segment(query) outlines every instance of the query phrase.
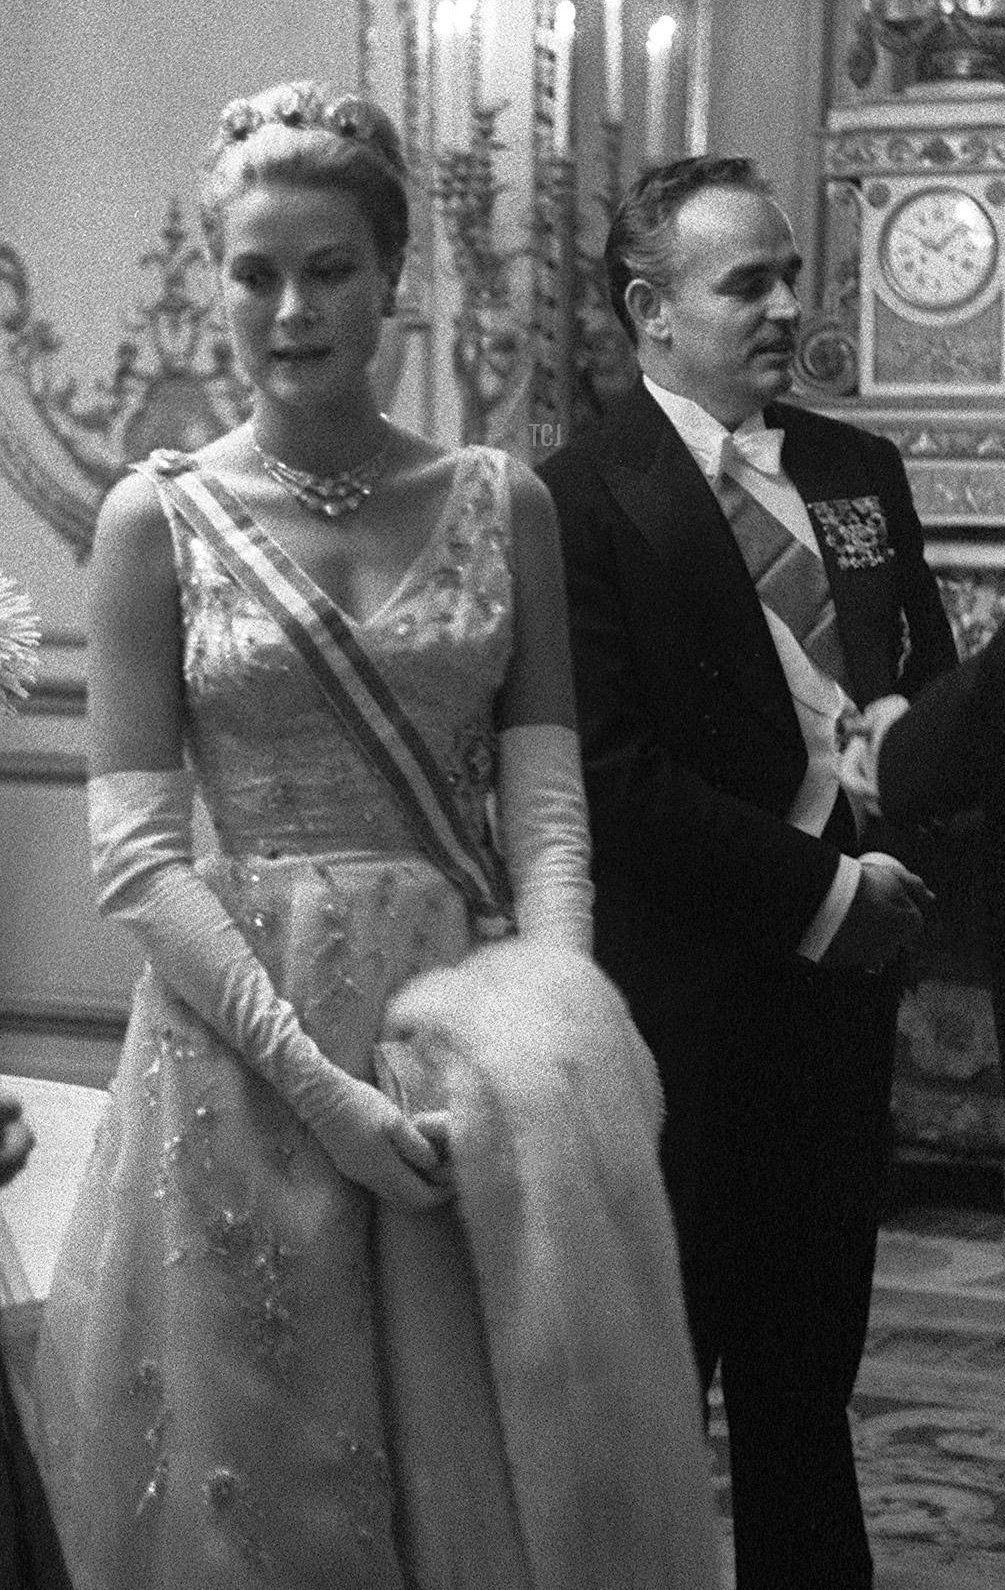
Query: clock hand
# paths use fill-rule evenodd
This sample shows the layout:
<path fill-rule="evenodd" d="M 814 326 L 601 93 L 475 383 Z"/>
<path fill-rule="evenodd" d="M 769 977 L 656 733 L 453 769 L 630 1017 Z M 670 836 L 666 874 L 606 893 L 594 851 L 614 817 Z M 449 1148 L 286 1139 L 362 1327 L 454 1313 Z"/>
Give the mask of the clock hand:
<path fill-rule="evenodd" d="M 948 233 L 944 234 L 937 242 L 933 244 L 937 252 L 942 252 L 956 237 L 961 235 L 965 237 L 969 234 L 969 229 L 966 225 L 961 223 L 950 229 Z"/>
<path fill-rule="evenodd" d="M 941 238 L 937 240 L 928 235 L 909 229 L 905 229 L 905 233 L 928 252 L 940 252 L 947 239 Z"/>

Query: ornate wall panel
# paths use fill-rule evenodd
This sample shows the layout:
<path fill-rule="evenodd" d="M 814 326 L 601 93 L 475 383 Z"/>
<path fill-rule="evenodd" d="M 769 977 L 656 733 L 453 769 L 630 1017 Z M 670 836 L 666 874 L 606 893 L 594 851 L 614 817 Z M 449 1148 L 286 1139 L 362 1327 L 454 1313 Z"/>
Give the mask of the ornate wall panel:
<path fill-rule="evenodd" d="M 638 0 L 580 0 L 570 36 L 568 0 L 489 0 L 445 6 L 438 0 L 243 0 L 175 0 L 175 4 L 9 0 L 0 7 L 0 146 L 0 566 L 31 592 L 44 624 L 42 682 L 0 745 L 0 820 L 9 839 L 0 889 L 18 910 L 0 912 L 0 1021 L 67 1020 L 74 1009 L 98 1024 L 126 1000 L 131 963 L 122 943 L 91 916 L 83 841 L 85 623 L 88 549 L 100 497 L 131 460 L 158 443 L 191 447 L 241 414 L 245 397 L 215 314 L 212 278 L 199 254 L 193 199 L 195 167 L 223 102 L 285 77 L 324 76 L 383 101 L 401 127 L 414 176 L 413 233 L 397 321 L 388 328 L 375 373 L 386 407 L 435 438 L 491 440 L 529 458 L 566 439 L 570 427 L 614 401 L 634 373 L 628 345 L 609 308 L 599 259 L 613 202 L 647 156 L 743 147 L 760 159 L 804 233 L 809 127 L 816 124 L 824 0 L 667 0 L 678 26 L 668 55 L 647 52 L 648 32 L 663 7 Z M 772 83 L 772 117 L 763 116 L 764 84 Z"/>

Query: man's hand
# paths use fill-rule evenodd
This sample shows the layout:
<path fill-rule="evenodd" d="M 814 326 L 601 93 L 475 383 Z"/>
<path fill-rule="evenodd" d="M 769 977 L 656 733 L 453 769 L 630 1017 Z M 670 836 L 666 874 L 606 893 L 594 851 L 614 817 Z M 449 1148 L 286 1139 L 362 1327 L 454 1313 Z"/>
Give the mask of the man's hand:
<path fill-rule="evenodd" d="M 860 859 L 861 877 L 850 907 L 821 961 L 822 965 L 834 968 L 847 967 L 877 970 L 918 937 L 935 897 L 921 879 L 893 857 L 882 853 L 869 853 Z"/>

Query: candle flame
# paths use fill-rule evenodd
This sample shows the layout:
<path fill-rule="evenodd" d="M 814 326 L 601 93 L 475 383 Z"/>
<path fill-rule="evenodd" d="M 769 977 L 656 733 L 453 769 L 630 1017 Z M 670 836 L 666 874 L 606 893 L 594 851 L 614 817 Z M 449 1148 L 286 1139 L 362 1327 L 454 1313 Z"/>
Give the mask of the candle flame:
<path fill-rule="evenodd" d="M 437 38 L 441 40 L 448 40 L 454 36 L 456 29 L 456 17 L 454 0 L 439 0 L 435 11 L 433 27 Z"/>
<path fill-rule="evenodd" d="M 554 21 L 554 32 L 556 40 L 571 40 L 575 32 L 576 7 L 572 0 L 560 0 L 556 7 Z"/>
<path fill-rule="evenodd" d="M 675 18 L 668 14 L 663 14 L 649 28 L 647 39 L 647 50 L 651 56 L 667 52 L 671 48 L 678 26 Z"/>

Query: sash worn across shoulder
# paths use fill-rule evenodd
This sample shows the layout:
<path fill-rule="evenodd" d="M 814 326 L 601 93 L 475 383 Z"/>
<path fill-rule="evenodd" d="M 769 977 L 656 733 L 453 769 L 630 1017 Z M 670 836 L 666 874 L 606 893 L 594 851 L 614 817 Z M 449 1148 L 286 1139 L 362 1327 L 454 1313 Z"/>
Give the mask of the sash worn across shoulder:
<path fill-rule="evenodd" d="M 394 793 L 424 854 L 463 892 L 482 937 L 501 937 L 514 927 L 511 899 L 501 857 L 471 832 L 443 772 L 417 728 L 330 599 L 249 514 L 246 508 L 215 476 L 192 466 L 185 454 L 155 454 L 148 465 L 160 491 L 190 527 L 208 545 L 240 585 L 262 605 L 287 636 L 355 742 Z"/>

